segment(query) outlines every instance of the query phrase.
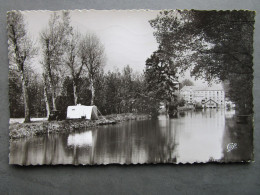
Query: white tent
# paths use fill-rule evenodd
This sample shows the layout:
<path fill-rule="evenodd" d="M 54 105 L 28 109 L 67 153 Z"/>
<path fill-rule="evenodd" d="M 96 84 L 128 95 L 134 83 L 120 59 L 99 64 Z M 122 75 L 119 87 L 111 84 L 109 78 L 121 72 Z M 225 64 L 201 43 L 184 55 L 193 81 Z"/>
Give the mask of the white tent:
<path fill-rule="evenodd" d="M 85 132 L 73 134 L 71 134 L 68 136 L 67 143 L 68 146 L 76 146 L 81 147 L 88 146 L 92 146 L 93 142 L 92 137 L 92 131 L 87 131 Z"/>
<path fill-rule="evenodd" d="M 70 119 L 78 119 L 82 118 L 89 119 L 98 119 L 98 115 L 97 108 L 96 106 L 86 106 L 78 104 L 79 105 L 73 106 L 68 106 L 67 111 L 67 118 Z"/>

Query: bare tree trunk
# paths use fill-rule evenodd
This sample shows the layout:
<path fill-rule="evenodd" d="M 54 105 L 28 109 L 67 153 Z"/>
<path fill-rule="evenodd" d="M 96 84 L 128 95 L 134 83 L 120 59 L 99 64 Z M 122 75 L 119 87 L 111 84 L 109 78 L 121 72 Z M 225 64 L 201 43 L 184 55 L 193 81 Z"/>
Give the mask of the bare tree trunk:
<path fill-rule="evenodd" d="M 47 118 L 49 118 L 50 112 L 50 106 L 47 95 L 47 88 L 45 84 L 44 87 L 44 98 L 46 106 L 47 116 Z"/>
<path fill-rule="evenodd" d="M 49 77 L 50 81 L 50 87 L 52 99 L 52 107 L 53 105 L 52 109 L 55 110 L 56 110 L 56 95 L 55 91 L 54 86 L 52 83 L 52 79 L 50 78 Z"/>
<path fill-rule="evenodd" d="M 25 116 L 24 123 L 26 123 L 30 122 L 30 113 L 29 102 L 30 104 L 29 100 L 28 87 L 28 82 L 26 78 L 25 77 L 24 72 L 22 72 L 22 80 L 23 96 L 24 100 Z"/>
<path fill-rule="evenodd" d="M 91 92 L 92 96 L 91 99 L 91 105 L 94 105 L 95 92 L 94 83 L 92 76 L 90 77 L 91 79 L 90 78 Z"/>
<path fill-rule="evenodd" d="M 74 104 L 77 105 L 78 103 L 78 98 L 77 89 L 77 85 L 74 79 L 73 80 L 73 88 L 74 100 Z"/>
<path fill-rule="evenodd" d="M 54 89 L 52 89 L 52 100 L 53 110 L 56 110 L 56 95 Z"/>
<path fill-rule="evenodd" d="M 52 109 L 55 110 L 56 110 L 56 97 L 55 88 L 53 83 L 53 79 L 52 77 L 50 65 L 49 64 L 47 71 L 47 73 L 49 81 L 51 93 L 52 99 L 52 107 L 53 105 Z"/>
<path fill-rule="evenodd" d="M 43 73 L 44 88 L 44 99 L 46 107 L 47 114 L 47 118 L 49 118 L 50 112 L 50 105 L 48 99 L 47 84 L 46 77 Z"/>

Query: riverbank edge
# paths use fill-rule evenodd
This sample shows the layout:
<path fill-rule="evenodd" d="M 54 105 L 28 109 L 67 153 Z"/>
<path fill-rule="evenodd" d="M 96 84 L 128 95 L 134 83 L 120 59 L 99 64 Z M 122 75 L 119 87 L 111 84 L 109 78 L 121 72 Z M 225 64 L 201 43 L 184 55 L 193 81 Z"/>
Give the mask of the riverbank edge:
<path fill-rule="evenodd" d="M 28 123 L 17 123 L 9 124 L 9 138 L 12 139 L 16 139 L 26 137 L 37 136 L 46 134 L 57 133 L 67 133 L 74 132 L 83 128 L 85 129 L 99 126 L 104 125 L 110 125 L 126 121 L 133 120 L 146 120 L 151 118 L 151 116 L 147 114 L 141 114 L 125 113 L 123 114 L 114 114 L 106 116 L 102 119 L 94 120 L 76 119 L 72 120 L 52 121 L 40 121 Z"/>

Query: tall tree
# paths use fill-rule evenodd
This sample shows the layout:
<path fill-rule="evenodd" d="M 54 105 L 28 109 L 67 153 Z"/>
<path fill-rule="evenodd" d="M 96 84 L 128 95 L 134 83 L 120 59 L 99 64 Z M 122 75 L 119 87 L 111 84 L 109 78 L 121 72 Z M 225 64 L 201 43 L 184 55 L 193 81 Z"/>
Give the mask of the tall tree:
<path fill-rule="evenodd" d="M 106 78 L 103 70 L 102 69 L 96 77 L 95 82 L 96 83 L 94 83 L 96 91 L 95 98 L 95 104 L 98 105 L 98 109 L 100 110 L 102 114 L 107 114 L 106 111 L 107 108 L 106 107 L 107 98 L 106 97 Z"/>
<path fill-rule="evenodd" d="M 44 70 L 45 75 L 48 80 L 49 86 L 46 86 L 47 90 L 49 88 L 51 92 L 52 106 L 53 109 L 56 110 L 56 101 L 58 90 L 62 87 L 58 85 L 62 83 L 61 79 L 64 78 L 64 73 L 65 69 L 63 65 L 63 59 L 64 51 L 68 43 L 67 38 L 70 33 L 72 29 L 69 25 L 69 12 L 64 11 L 61 16 L 54 12 L 51 16 L 48 27 L 41 32 L 41 38 L 43 57 L 42 63 Z M 46 84 L 48 82 L 43 82 Z M 51 106 L 46 106 L 49 107 Z"/>
<path fill-rule="evenodd" d="M 42 80 L 41 81 L 42 77 L 40 75 L 35 72 L 31 70 L 29 73 L 29 90 L 30 108 L 30 112 L 32 117 L 44 117 L 46 114 L 46 108 L 44 102 L 44 84 Z"/>
<path fill-rule="evenodd" d="M 46 106 L 46 110 L 47 118 L 49 118 L 50 113 L 51 109 L 50 107 L 48 95 L 48 91 L 47 86 L 49 86 L 48 81 L 47 75 L 44 73 L 42 75 L 44 87 L 44 101 Z"/>
<path fill-rule="evenodd" d="M 20 75 L 18 72 L 11 69 L 9 69 L 9 77 L 8 75 L 9 83 L 9 102 L 10 116 L 11 118 L 15 118 L 24 117 L 24 105 L 23 96 L 23 92 Z"/>
<path fill-rule="evenodd" d="M 122 87 L 121 78 L 121 73 L 119 72 L 111 72 L 109 71 L 106 76 L 105 91 L 104 96 L 105 94 L 106 104 L 105 112 L 106 114 L 117 113 L 121 113 L 121 108 L 120 104 L 122 99 L 121 97 L 120 88 Z"/>
<path fill-rule="evenodd" d="M 121 102 L 121 108 L 123 112 L 131 112 L 131 107 L 134 96 L 133 98 L 133 69 L 128 65 L 124 67 L 123 70 L 121 78 L 121 84 L 122 84 L 120 88 L 119 87 L 120 92 Z"/>
<path fill-rule="evenodd" d="M 159 50 L 153 53 L 150 58 L 147 59 L 146 64 L 145 76 L 148 85 L 147 86 L 148 93 L 160 102 L 161 101 L 165 102 L 167 107 L 172 104 L 175 100 L 176 96 L 175 92 L 177 89 L 177 82 L 178 77 L 176 76 L 177 70 L 172 60 L 164 50 L 160 49 Z"/>
<path fill-rule="evenodd" d="M 80 35 L 79 33 L 75 32 L 71 32 L 71 33 L 68 38 L 68 42 L 67 46 L 65 50 L 65 62 L 66 64 L 69 68 L 71 77 L 72 77 L 73 86 L 74 104 L 77 105 L 78 101 L 78 92 L 77 88 L 80 80 L 80 77 L 82 73 L 84 64 L 84 60 L 79 60 L 79 55 L 80 55 L 79 51 Z"/>
<path fill-rule="evenodd" d="M 104 46 L 102 44 L 99 39 L 96 35 L 92 34 L 91 35 L 87 34 L 83 38 L 80 44 L 80 50 L 79 48 L 80 54 L 79 54 L 82 65 L 83 64 L 84 64 L 87 70 L 89 79 L 90 81 L 90 86 L 92 94 L 91 101 L 91 105 L 94 105 L 95 95 L 95 88 L 94 84 L 96 76 L 97 76 L 104 64 L 105 60 Z"/>
<path fill-rule="evenodd" d="M 151 26 L 157 31 L 154 34 L 159 44 L 174 60 L 179 62 L 179 67 L 181 71 L 185 71 L 190 68 L 192 76 L 200 77 L 210 82 L 215 79 L 222 81 L 228 80 L 234 92 L 230 94 L 231 99 L 235 102 L 239 111 L 245 113 L 252 113 L 253 103 L 252 91 L 253 77 L 253 39 L 254 19 L 255 13 L 248 11 L 210 11 L 182 10 L 176 11 L 168 10 L 160 13 L 155 19 L 150 21 Z M 243 83 L 243 87 L 239 86 Z"/>
<path fill-rule="evenodd" d="M 32 42 L 28 37 L 27 33 L 26 28 L 22 14 L 18 11 L 12 11 L 7 13 L 7 27 L 8 33 L 9 53 L 10 65 L 10 69 L 14 69 L 18 71 L 22 82 L 22 86 L 23 94 L 25 119 L 24 122 L 30 122 L 30 109 L 29 102 L 28 81 L 27 70 L 29 67 L 30 59 L 36 54 L 36 50 L 33 46 Z"/>

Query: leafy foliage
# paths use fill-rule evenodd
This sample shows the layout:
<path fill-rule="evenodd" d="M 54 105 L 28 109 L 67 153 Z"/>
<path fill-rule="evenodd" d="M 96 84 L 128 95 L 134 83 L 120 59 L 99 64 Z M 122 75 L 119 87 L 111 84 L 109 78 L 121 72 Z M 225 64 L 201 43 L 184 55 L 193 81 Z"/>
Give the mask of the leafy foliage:
<path fill-rule="evenodd" d="M 66 69 L 63 66 L 64 54 L 68 44 L 68 37 L 71 33 L 72 29 L 69 25 L 69 12 L 63 11 L 61 16 L 54 12 L 51 16 L 48 27 L 41 32 L 41 38 L 40 38 L 42 46 L 42 54 L 43 58 L 42 63 L 44 71 L 43 77 L 47 78 L 45 83 L 46 87 L 50 91 L 52 102 L 52 108 L 56 111 L 56 99 L 60 91 Z M 48 102 L 45 103 L 49 104 Z"/>
<path fill-rule="evenodd" d="M 145 74 L 148 85 L 148 91 L 152 91 L 156 96 L 158 99 L 163 100 L 167 100 L 172 101 L 170 100 L 174 98 L 174 91 L 176 90 L 177 82 L 176 69 L 173 61 L 172 61 L 170 57 L 169 59 L 163 50 L 158 50 L 149 58 L 147 59 L 146 64 L 146 69 Z"/>
<path fill-rule="evenodd" d="M 180 89 L 181 89 L 185 86 L 193 86 L 194 84 L 191 80 L 187 79 L 183 80 L 180 84 Z"/>
<path fill-rule="evenodd" d="M 25 119 L 24 122 L 30 122 L 30 104 L 28 88 L 28 82 L 29 80 L 28 75 L 30 60 L 36 54 L 37 50 L 32 46 L 32 42 L 28 37 L 23 17 L 20 11 L 11 11 L 7 13 L 7 29 L 8 33 L 9 53 L 9 64 L 10 64 L 9 68 L 11 73 L 10 76 L 12 77 L 16 75 L 21 78 L 17 82 L 21 81 L 21 86 L 23 94 L 24 115 Z M 11 81 L 11 86 L 18 89 L 19 84 L 12 83 L 15 79 Z M 14 102 L 13 103 L 11 99 L 12 105 L 11 103 L 11 107 L 19 102 Z M 9 94 L 13 91 L 10 90 Z"/>
<path fill-rule="evenodd" d="M 176 11 L 171 10 L 161 12 L 155 19 L 150 21 L 151 26 L 156 30 L 154 34 L 160 46 L 166 54 L 176 62 L 174 66 L 178 67 L 181 73 L 189 69 L 191 70 L 191 75 L 204 79 L 210 82 L 216 79 L 223 81 L 228 80 L 231 86 L 230 97 L 237 105 L 239 111 L 245 113 L 252 113 L 253 105 L 252 89 L 253 79 L 253 41 L 254 19 L 255 13 L 248 11 L 214 11 L 180 10 Z"/>
<path fill-rule="evenodd" d="M 86 34 L 81 41 L 79 47 L 79 56 L 82 64 L 86 67 L 90 83 L 92 97 L 91 98 L 91 105 L 94 105 L 95 95 L 95 88 L 94 84 L 96 77 L 99 73 L 104 65 L 105 61 L 105 58 L 104 47 L 99 38 L 94 34 Z"/>

